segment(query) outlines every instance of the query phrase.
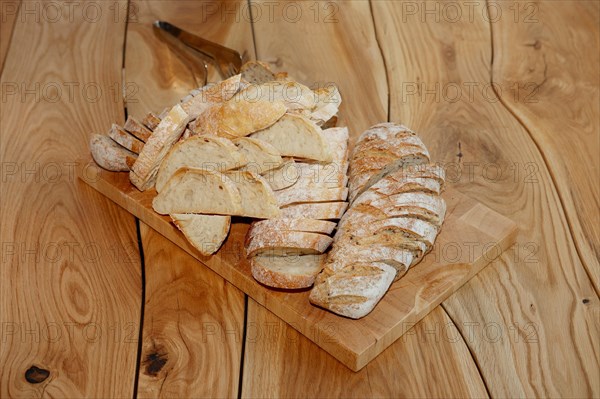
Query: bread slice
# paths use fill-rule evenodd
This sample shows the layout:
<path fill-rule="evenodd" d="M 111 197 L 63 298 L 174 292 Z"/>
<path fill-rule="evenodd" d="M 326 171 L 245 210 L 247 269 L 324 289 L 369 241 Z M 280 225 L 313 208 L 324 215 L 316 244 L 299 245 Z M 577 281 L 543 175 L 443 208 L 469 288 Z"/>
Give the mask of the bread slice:
<path fill-rule="evenodd" d="M 317 279 L 309 297 L 311 303 L 329 310 L 337 314 L 351 318 L 358 319 L 370 313 L 375 306 L 387 291 L 395 276 L 397 270 L 383 262 L 356 262 L 343 266 L 333 273 L 327 266 Z"/>
<path fill-rule="evenodd" d="M 320 254 L 324 253 L 332 242 L 332 238 L 326 235 L 315 233 L 291 231 L 272 231 L 267 234 L 262 234 L 258 236 L 247 236 L 246 245 L 246 252 L 248 257 L 252 257 L 261 254 L 267 254 L 273 256 L 304 255 L 307 254 Z"/>
<path fill-rule="evenodd" d="M 181 106 L 186 113 L 189 114 L 190 120 L 198 118 L 201 114 L 214 105 L 230 100 L 240 89 L 242 85 L 240 73 L 220 82 L 209 84 L 194 92 L 193 96 L 184 100 L 181 104 Z"/>
<path fill-rule="evenodd" d="M 395 278 L 396 280 L 402 277 L 417 258 L 412 250 L 396 247 L 392 245 L 388 245 L 376 243 L 368 245 L 358 245 L 348 241 L 335 241 L 331 250 L 328 255 L 328 261 L 334 264 L 344 265 L 356 260 L 367 262 L 380 262 L 388 264 L 396 269 L 397 272 Z"/>
<path fill-rule="evenodd" d="M 313 285 L 316 276 L 322 269 L 325 258 L 325 255 L 276 256 L 262 255 L 251 258 L 251 271 L 254 278 L 261 283 L 271 287 L 283 289 L 298 289 L 307 288 Z"/>
<path fill-rule="evenodd" d="M 273 192 L 266 181 L 259 175 L 249 171 L 228 171 L 223 174 L 235 183 L 241 195 L 241 213 L 236 214 L 240 216 L 259 218 L 274 218 L 280 216 L 280 210 Z"/>
<path fill-rule="evenodd" d="M 130 180 L 140 191 L 145 191 L 153 186 L 157 175 L 159 166 L 171 148 L 180 137 L 189 121 L 189 116 L 179 105 L 175 105 L 163 119 L 145 144 L 130 172 Z"/>
<path fill-rule="evenodd" d="M 237 98 L 214 106 L 210 108 L 200 115 L 190 126 L 191 130 L 197 134 L 213 134 L 219 136 L 228 138 L 245 137 L 255 132 L 266 128 L 272 125 L 280 119 L 286 113 L 286 107 L 282 101 L 268 102 L 270 101 L 252 101 L 241 98 Z"/>
<path fill-rule="evenodd" d="M 260 61 L 250 61 L 241 66 L 240 72 L 242 79 L 252 84 L 257 84 L 257 85 L 269 82 L 275 80 L 275 75 L 271 70 L 268 64 Z"/>
<path fill-rule="evenodd" d="M 237 185 L 226 176 L 218 172 L 197 169 L 181 168 L 169 180 L 158 195 L 154 199 L 152 204 L 155 211 L 160 214 L 194 213 L 228 215 L 242 215 L 242 199 Z"/>
<path fill-rule="evenodd" d="M 230 228 L 231 216 L 190 214 L 170 214 L 171 218 L 180 231 L 182 231 L 187 239 L 201 254 L 206 256 L 211 255 L 218 251 L 228 234 Z"/>
<path fill-rule="evenodd" d="M 174 145 L 160 166 L 155 187 L 159 193 L 173 174 L 180 168 L 185 167 L 215 171 L 223 171 L 237 168 L 246 164 L 247 160 L 242 152 L 229 140 L 220 137 L 208 135 L 194 136 L 181 141 Z"/>
<path fill-rule="evenodd" d="M 118 144 L 109 137 L 104 135 L 94 134 L 90 140 L 90 148 L 92 156 L 96 163 L 101 167 L 110 171 L 129 171 L 138 155 L 126 149 Z"/>
<path fill-rule="evenodd" d="M 314 121 L 317 125 L 322 126 L 337 114 L 342 101 L 342 99 L 338 88 L 333 84 L 328 84 L 327 86 L 314 90 L 314 94 L 316 98 L 316 102 L 314 110 L 310 113 L 309 118 Z"/>
<path fill-rule="evenodd" d="M 234 144 L 241 152 L 247 160 L 247 164 L 242 168 L 245 170 L 249 170 L 258 174 L 263 174 L 268 171 L 278 168 L 283 164 L 283 160 L 278 150 L 270 144 L 261 140 L 249 137 L 240 137 L 232 140 Z"/>
<path fill-rule="evenodd" d="M 330 145 L 333 161 L 348 161 L 348 150 L 349 132 L 347 127 L 335 127 L 322 130 L 322 133 L 326 140 Z"/>
<path fill-rule="evenodd" d="M 280 217 L 285 218 L 291 218 L 295 219 L 300 218 L 318 219 L 325 220 L 332 220 L 339 219 L 342 217 L 348 206 L 348 202 L 322 202 L 318 203 L 304 203 L 294 204 L 282 207 Z"/>
<path fill-rule="evenodd" d="M 269 184 L 274 191 L 286 189 L 296 184 L 300 176 L 299 169 L 293 159 L 289 159 L 276 169 L 273 169 L 265 172 L 262 176 Z"/>
<path fill-rule="evenodd" d="M 333 158 L 332 152 L 319 127 L 311 121 L 303 116 L 297 115 L 286 114 L 277 122 L 269 128 L 260 131 L 253 134 L 252 137 L 268 142 L 278 149 L 281 155 L 315 160 L 325 162 L 331 162 Z"/>
<path fill-rule="evenodd" d="M 152 132 L 158 125 L 154 126 L 151 130 L 132 116 L 128 116 L 127 120 L 124 126 L 124 129 L 138 139 L 144 142 L 146 142 L 152 134 Z"/>
<path fill-rule="evenodd" d="M 111 128 L 109 131 L 108 136 L 116 142 L 130 151 L 139 154 L 143 148 L 144 142 L 138 139 L 132 135 L 116 124 L 112 124 Z"/>
<path fill-rule="evenodd" d="M 260 100 L 273 102 L 278 101 L 283 101 L 287 109 L 293 111 L 301 111 L 305 110 L 312 111 L 315 107 L 316 103 L 315 96 L 312 90 L 306 86 L 294 81 L 272 81 L 257 85 L 250 85 L 235 95 L 234 99 L 240 99 L 252 101 Z"/>
<path fill-rule="evenodd" d="M 330 188 L 317 188 L 311 189 L 299 188 L 297 189 L 293 186 L 283 190 L 276 191 L 275 194 L 279 207 L 296 203 L 317 202 L 346 201 L 348 194 L 348 190 L 346 187 Z"/>
<path fill-rule="evenodd" d="M 289 231 L 312 232 L 330 235 L 336 227 L 336 223 L 330 221 L 310 219 L 300 219 L 280 218 L 278 219 L 271 219 L 253 222 L 247 234 L 250 236 L 267 234 L 273 231 Z"/>
<path fill-rule="evenodd" d="M 397 217 L 412 217 L 425 220 L 439 227 L 442 224 L 445 217 L 446 209 L 445 201 L 439 196 L 421 192 L 411 192 L 385 196 L 373 191 L 367 191 L 357 199 L 353 205 L 353 211 L 370 214 L 378 219 Z"/>
<path fill-rule="evenodd" d="M 303 189 L 307 190 L 331 188 L 342 188 L 347 186 L 348 180 L 346 172 L 346 164 L 340 164 L 332 162 L 327 164 L 317 163 L 310 164 L 306 163 L 297 163 L 297 168 L 299 173 L 299 177 L 293 187 L 296 190 Z"/>
<path fill-rule="evenodd" d="M 157 115 L 151 112 L 150 112 L 142 119 L 141 123 L 146 127 L 152 131 L 157 127 L 161 120 Z"/>

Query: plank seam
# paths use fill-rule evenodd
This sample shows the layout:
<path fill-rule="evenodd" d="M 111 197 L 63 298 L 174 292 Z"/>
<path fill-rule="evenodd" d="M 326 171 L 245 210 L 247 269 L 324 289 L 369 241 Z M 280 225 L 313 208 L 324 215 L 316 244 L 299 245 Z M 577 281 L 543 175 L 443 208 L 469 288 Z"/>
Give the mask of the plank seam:
<path fill-rule="evenodd" d="M 594 282 L 594 278 L 591 272 L 590 267 L 585 261 L 582 255 L 580 246 L 575 237 L 573 226 L 569 214 L 566 210 L 564 198 L 558 185 L 556 182 L 556 178 L 552 170 L 549 166 L 549 162 L 545 154 L 542 150 L 540 144 L 535 138 L 530 129 L 526 124 L 516 113 L 509 104 L 506 103 L 504 99 L 500 94 L 494 84 L 494 57 L 495 53 L 494 34 L 491 18 L 489 22 L 491 49 L 490 72 L 490 84 L 500 103 L 509 113 L 524 129 L 536 148 L 541 157 L 548 172 L 553 186 L 557 194 L 566 222 L 568 227 L 569 237 L 575 248 L 575 251 L 592 286 L 598 298 L 600 298 L 600 288 Z M 486 0 L 486 6 L 489 12 L 489 0 Z"/>
<path fill-rule="evenodd" d="M 372 0 L 369 0 L 369 6 L 370 12 L 373 28 L 375 40 L 377 44 L 383 64 L 385 72 L 387 93 L 387 116 L 386 118 L 387 122 L 390 122 L 391 110 L 391 98 L 389 78 L 389 72 L 386 58 L 382 48 L 380 38 L 379 38 L 377 29 L 376 29 L 374 13 L 373 9 Z"/>
<path fill-rule="evenodd" d="M 2 76 L 4 71 L 4 67 L 6 64 L 6 60 L 7 60 L 10 53 L 10 50 L 12 46 L 12 41 L 14 37 L 14 31 L 15 31 L 19 16 L 20 16 L 20 11 L 22 3 L 22 1 L 19 1 L 18 7 L 16 11 L 17 16 L 11 28 L 9 43 L 8 44 L 8 48 L 6 49 L 6 53 L 3 60 L 2 59 L 2 63 L 0 66 L 0 79 Z"/>
<path fill-rule="evenodd" d="M 240 399 L 242 398 L 243 384 L 243 377 L 245 357 L 246 343 L 247 333 L 248 311 L 248 295 L 244 293 L 244 324 L 242 334 L 242 340 L 241 355 L 239 373 L 238 389 L 238 393 L 237 398 Z"/>
<path fill-rule="evenodd" d="M 136 365 L 134 376 L 133 399 L 137 398 L 139 380 L 139 376 L 141 365 L 142 348 L 143 338 L 143 330 L 145 310 L 146 287 L 145 264 L 145 260 L 139 218 L 135 218 L 136 227 L 136 231 L 138 242 L 138 248 L 140 256 L 141 276 L 141 288 L 140 311 L 140 317 L 138 339 L 138 343 Z"/>
<path fill-rule="evenodd" d="M 477 369 L 480 378 L 485 388 L 488 398 L 492 397 L 489 389 L 488 384 L 482 372 L 482 369 L 475 355 L 475 353 L 469 345 L 467 340 L 465 340 L 465 337 L 462 332 L 460 328 L 458 328 L 456 323 L 454 319 L 452 318 L 450 314 L 446 309 L 443 303 L 439 305 L 446 314 L 456 328 L 461 338 L 469 352 Z"/>

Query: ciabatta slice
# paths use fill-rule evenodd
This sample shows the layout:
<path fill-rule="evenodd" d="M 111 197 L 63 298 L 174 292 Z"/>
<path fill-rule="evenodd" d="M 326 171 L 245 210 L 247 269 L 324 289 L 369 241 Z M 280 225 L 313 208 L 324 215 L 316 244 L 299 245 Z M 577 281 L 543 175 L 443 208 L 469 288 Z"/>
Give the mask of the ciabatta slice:
<path fill-rule="evenodd" d="M 276 122 L 286 113 L 286 107 L 282 101 L 271 102 L 267 101 L 253 101 L 237 98 L 226 102 L 213 106 L 200 115 L 190 126 L 191 130 L 197 134 L 211 134 L 228 138 L 244 137 L 273 125 Z"/>
<path fill-rule="evenodd" d="M 272 231 L 267 234 L 263 234 L 259 236 L 248 236 L 246 242 L 246 252 L 248 257 L 252 257 L 261 254 L 266 254 L 274 256 L 302 255 L 307 254 L 320 254 L 324 253 L 331 243 L 333 239 L 326 235 L 314 233 L 291 231 Z"/>
<path fill-rule="evenodd" d="M 231 216 L 190 214 L 170 214 L 171 218 L 180 231 L 182 231 L 187 239 L 201 254 L 206 256 L 211 255 L 218 251 L 229 232 L 231 220 Z"/>
<path fill-rule="evenodd" d="M 237 185 L 222 173 L 198 169 L 181 168 L 169 180 L 158 195 L 153 199 L 153 208 L 157 213 L 162 214 L 193 213 L 227 215 L 242 215 L 242 199 Z"/>
<path fill-rule="evenodd" d="M 346 187 L 328 188 L 317 188 L 311 189 L 299 188 L 297 189 L 293 186 L 283 190 L 276 191 L 275 194 L 277 201 L 280 207 L 291 204 L 310 202 L 319 202 L 346 201 L 348 194 L 348 190 Z"/>
<path fill-rule="evenodd" d="M 124 127 L 125 130 L 140 140 L 146 142 L 152 134 L 152 131 L 158 126 L 158 122 L 151 130 L 148 127 L 141 123 L 135 118 L 129 115 Z M 160 122 L 160 119 L 157 121 Z"/>
<path fill-rule="evenodd" d="M 325 259 L 325 255 L 276 256 L 260 255 L 251 258 L 251 271 L 254 278 L 261 283 L 271 287 L 285 289 L 296 289 L 307 288 L 313 285 L 316 276 L 321 270 Z"/>
<path fill-rule="evenodd" d="M 240 89 L 242 85 L 240 73 L 220 82 L 209 84 L 194 92 L 194 95 L 181 103 L 181 105 L 185 112 L 189 114 L 191 120 L 198 118 L 201 114 L 214 105 L 227 101 L 233 97 Z"/>
<path fill-rule="evenodd" d="M 138 139 L 132 135 L 116 124 L 112 124 L 112 126 L 109 131 L 108 136 L 116 142 L 130 151 L 139 154 L 143 148 L 144 142 Z"/>
<path fill-rule="evenodd" d="M 241 137 L 232 140 L 233 142 L 247 159 L 247 163 L 244 167 L 245 170 L 249 170 L 258 174 L 262 174 L 270 170 L 275 169 L 282 165 L 283 161 L 281 155 L 277 149 L 268 143 L 251 137 Z"/>
<path fill-rule="evenodd" d="M 325 162 L 331 162 L 333 158 L 332 152 L 320 128 L 310 120 L 302 116 L 298 115 L 286 114 L 273 125 L 268 128 L 252 134 L 252 137 L 268 142 L 278 149 L 282 155 Z"/>
<path fill-rule="evenodd" d="M 236 214 L 240 216 L 259 218 L 274 218 L 280 216 L 280 211 L 274 193 L 265 180 L 259 175 L 249 171 L 228 171 L 223 174 L 235 183 L 241 195 L 241 213 Z"/>
<path fill-rule="evenodd" d="M 247 160 L 239 149 L 229 140 L 215 136 L 206 135 L 204 136 L 194 136 L 181 141 L 174 145 L 163 161 L 159 169 L 155 186 L 157 191 L 160 192 L 166 183 L 177 170 L 184 167 L 209 170 L 214 171 L 223 171 L 237 168 L 246 164 Z"/>
<path fill-rule="evenodd" d="M 262 174 L 264 178 L 269 184 L 274 191 L 283 190 L 296 184 L 300 176 L 299 169 L 293 159 L 289 159 L 276 169 L 269 170 Z"/>
<path fill-rule="evenodd" d="M 312 232 L 330 235 L 336 227 L 336 223 L 330 221 L 311 219 L 306 218 L 302 219 L 278 218 L 280 219 L 271 219 L 253 222 L 247 234 L 250 236 L 266 234 L 272 231 L 289 231 Z"/>
<path fill-rule="evenodd" d="M 304 218 L 328 220 L 341 219 L 348 206 L 348 202 L 338 202 L 305 203 L 303 203 L 289 205 L 282 207 L 280 217 L 285 218 Z"/>
<path fill-rule="evenodd" d="M 103 168 L 112 171 L 129 171 L 138 155 L 126 149 L 118 144 L 109 137 L 104 135 L 94 134 L 90 140 L 90 147 L 93 158 L 98 165 Z"/>

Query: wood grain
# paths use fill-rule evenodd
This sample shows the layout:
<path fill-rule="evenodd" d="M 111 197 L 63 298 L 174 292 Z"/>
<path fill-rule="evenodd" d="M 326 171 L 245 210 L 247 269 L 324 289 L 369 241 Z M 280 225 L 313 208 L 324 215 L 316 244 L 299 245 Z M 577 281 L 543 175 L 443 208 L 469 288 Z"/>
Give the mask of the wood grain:
<path fill-rule="evenodd" d="M 138 397 L 232 397 L 237 395 L 242 351 L 245 303 L 243 293 L 151 228 L 142 223 L 141 231 L 146 270 L 146 304 L 144 312 L 143 341 L 138 386 Z M 126 81 L 139 90 L 127 104 L 128 114 L 141 117 L 150 111 L 160 112 L 163 108 L 174 104 L 191 90 L 204 84 L 205 77 L 204 61 L 191 50 L 168 41 L 153 31 L 152 22 L 161 19 L 211 40 L 243 50 L 253 51 L 250 23 L 232 13 L 223 18 L 219 9 L 224 6 L 218 2 L 196 1 L 174 2 L 156 1 L 134 2 L 128 26 L 125 71 Z M 241 12 L 241 2 L 228 2 L 228 10 Z M 210 80 L 216 79 L 216 71 L 211 67 L 208 71 Z"/>
<path fill-rule="evenodd" d="M 140 269 L 134 217 L 76 179 L 74 160 L 88 151 L 88 139 L 91 132 L 102 132 L 109 128 L 110 121 L 123 121 L 123 106 L 120 96 L 113 96 L 111 90 L 121 84 L 121 60 L 125 19 L 115 21 L 108 6 L 125 7 L 127 2 L 95 3 L 101 10 L 96 19 L 86 21 L 81 13 L 52 23 L 37 23 L 34 15 L 18 20 L 13 36 L 13 45 L 5 62 L 1 82 L 3 89 L 18 83 L 17 94 L 8 96 L 0 108 L 0 158 L 2 162 L 2 183 L 0 187 L 0 239 L 3 259 L 0 271 L 0 315 L 3 340 L 0 346 L 0 397 L 130 397 L 133 392 L 140 314 Z M 71 83 L 71 96 L 65 83 Z M 86 92 L 92 86 L 100 90 Z"/>
<path fill-rule="evenodd" d="M 13 29 L 17 20 L 18 13 L 21 2 L 20 0 L 0 0 L 0 71 L 0 75 L 3 69 L 4 62 L 10 46 Z"/>
<path fill-rule="evenodd" d="M 257 398 L 339 397 L 350 398 L 383 397 L 487 397 L 486 390 L 459 332 L 442 309 L 438 307 L 419 323 L 404 325 L 407 333 L 357 374 L 344 367 L 330 355 L 320 349 L 313 343 L 255 301 L 249 300 L 243 387 L 243 397 Z"/>
<path fill-rule="evenodd" d="M 504 397 L 527 396 L 566 396 L 589 397 L 599 395 L 598 324 L 598 298 L 578 256 L 558 194 L 542 156 L 525 129 L 485 86 L 490 84 L 491 39 L 489 22 L 484 19 L 480 9 L 473 13 L 473 19 L 463 18 L 453 22 L 431 16 L 423 19 L 422 14 L 409 16 L 393 2 L 373 2 L 375 23 L 388 70 L 391 98 L 391 119 L 402 121 L 423 135 L 435 158 L 445 161 L 450 176 L 453 170 L 458 188 L 519 223 L 520 233 L 516 247 L 469 282 L 466 286 L 444 302 L 444 307 L 464 336 L 473 335 L 467 341 L 492 396 Z M 443 93 L 452 85 L 458 86 L 460 95 Z M 418 44 L 410 38 L 419 37 Z M 467 84 L 473 88 L 471 96 Z"/>
<path fill-rule="evenodd" d="M 245 16 L 247 12 L 246 2 L 239 0 L 225 2 L 200 0 L 173 2 L 158 0 L 148 0 L 134 2 L 128 25 L 125 68 L 129 85 L 127 107 L 130 114 L 136 117 L 142 117 L 148 112 L 160 112 L 166 107 L 171 106 L 188 94 L 190 90 L 203 86 L 206 78 L 210 83 L 221 79 L 215 69 L 209 65 L 207 77 L 203 59 L 194 51 L 167 39 L 161 33 L 155 33 L 151 23 L 158 19 L 164 20 L 201 37 L 235 49 L 243 54 L 253 54 L 254 50 L 250 20 Z"/>
<path fill-rule="evenodd" d="M 598 293 L 600 289 L 600 220 L 599 216 L 600 194 L 598 182 L 600 178 L 600 90 L 600 76 L 597 69 L 600 64 L 600 3 L 587 1 L 575 2 L 560 1 L 546 2 L 537 1 L 529 3 L 517 3 L 521 14 L 532 13 L 531 22 L 515 24 L 508 18 L 503 18 L 491 25 L 494 45 L 493 81 L 503 88 L 500 98 L 522 123 L 540 150 L 555 184 L 580 256 Z M 507 3 L 499 3 L 502 14 L 509 15 L 512 11 Z"/>
<path fill-rule="evenodd" d="M 137 396 L 142 398 L 161 397 L 233 397 L 237 395 L 244 323 L 244 294 L 152 229 L 142 222 L 140 228 L 143 239 L 146 279 L 146 299 L 140 371 Z"/>

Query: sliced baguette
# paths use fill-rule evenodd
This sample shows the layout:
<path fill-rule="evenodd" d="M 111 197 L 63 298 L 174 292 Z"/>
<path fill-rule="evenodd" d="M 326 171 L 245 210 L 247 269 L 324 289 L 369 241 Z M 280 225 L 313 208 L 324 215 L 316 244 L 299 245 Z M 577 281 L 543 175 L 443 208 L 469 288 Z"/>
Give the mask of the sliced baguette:
<path fill-rule="evenodd" d="M 253 222 L 247 234 L 250 236 L 267 234 L 271 231 L 289 231 L 312 232 L 330 235 L 336 227 L 336 223 L 330 221 L 311 219 L 299 219 L 281 218 L 279 219 L 271 219 Z"/>
<path fill-rule="evenodd" d="M 152 132 L 158 125 L 158 124 L 151 130 L 132 116 L 128 116 L 127 120 L 123 128 L 128 132 L 141 141 L 146 142 L 152 134 Z"/>
<path fill-rule="evenodd" d="M 235 215 L 258 218 L 274 218 L 280 216 L 280 211 L 274 194 L 266 181 L 259 175 L 249 171 L 228 171 L 223 174 L 235 183 L 241 195 L 241 213 Z"/>
<path fill-rule="evenodd" d="M 291 218 L 295 219 L 302 218 L 329 220 L 341 219 L 348 206 L 348 202 L 322 202 L 320 203 L 304 203 L 294 204 L 282 207 L 280 217 L 285 218 Z"/>
<path fill-rule="evenodd" d="M 190 126 L 191 130 L 197 134 L 211 134 L 228 138 L 244 137 L 273 125 L 276 122 L 286 113 L 286 107 L 282 101 L 271 102 L 265 101 L 251 101 L 237 98 L 214 106 L 210 108 L 199 116 Z"/>
<path fill-rule="evenodd" d="M 238 188 L 235 183 L 226 176 L 218 172 L 197 169 L 181 168 L 169 180 L 158 195 L 154 198 L 152 204 L 155 211 L 160 214 L 194 213 L 226 215 L 242 215 L 242 199 Z"/>
<path fill-rule="evenodd" d="M 181 141 L 174 145 L 160 166 L 155 187 L 159 193 L 173 174 L 180 168 L 185 167 L 215 171 L 224 171 L 237 168 L 246 164 L 247 161 L 242 152 L 230 141 L 220 137 L 207 135 L 203 136 L 194 136 Z"/>
<path fill-rule="evenodd" d="M 333 272 L 327 268 L 318 276 L 309 298 L 311 303 L 329 310 L 337 314 L 351 318 L 358 319 L 370 313 L 375 306 L 387 291 L 395 276 L 397 270 L 391 266 L 381 262 L 356 262 L 344 266 Z"/>
<path fill-rule="evenodd" d="M 328 259 L 332 264 L 343 265 L 348 264 L 355 260 L 359 259 L 365 262 L 380 262 L 388 264 L 394 267 L 397 271 L 395 278 L 396 280 L 402 277 L 417 258 L 412 250 L 377 243 L 364 246 L 358 245 L 348 242 L 345 243 L 336 241 L 328 255 Z"/>
<path fill-rule="evenodd" d="M 310 120 L 300 115 L 296 115 L 286 114 L 273 125 L 266 129 L 260 131 L 253 134 L 252 137 L 268 142 L 278 149 L 281 155 L 315 160 L 325 162 L 331 162 L 333 158 L 332 152 L 320 128 Z"/>
<path fill-rule="evenodd" d="M 272 231 L 267 234 L 263 234 L 259 236 L 247 236 L 246 245 L 246 252 L 248 257 L 252 257 L 261 254 L 267 254 L 273 256 L 304 255 L 307 254 L 320 254 L 324 253 L 331 243 L 333 239 L 326 235 L 315 233 L 291 231 Z"/>
<path fill-rule="evenodd" d="M 346 172 L 345 173 L 346 168 L 345 164 L 329 163 L 325 164 L 317 163 L 312 164 L 304 163 L 296 163 L 299 174 L 299 176 L 293 187 L 296 190 L 301 188 L 306 189 L 331 188 L 341 188 L 347 186 L 348 178 Z"/>
<path fill-rule="evenodd" d="M 369 213 L 378 219 L 409 216 L 430 222 L 437 226 L 441 226 L 445 217 L 446 209 L 445 201 L 441 197 L 427 193 L 415 192 L 402 193 L 388 196 L 379 194 L 373 191 L 367 191 L 357 199 L 353 205 L 353 211 L 365 213 Z"/>
<path fill-rule="evenodd" d="M 109 131 L 108 136 L 116 142 L 130 151 L 139 154 L 143 148 L 144 142 L 138 139 L 132 135 L 116 124 L 112 124 L 112 126 Z"/>
<path fill-rule="evenodd" d="M 348 194 L 348 190 L 346 187 L 328 188 L 316 188 L 308 190 L 302 187 L 297 189 L 293 186 L 283 190 L 276 191 L 275 196 L 280 207 L 291 204 L 310 202 L 319 202 L 346 201 Z"/>
<path fill-rule="evenodd" d="M 233 142 L 246 158 L 247 162 L 243 169 L 252 171 L 259 174 L 263 174 L 268 171 L 281 167 L 283 160 L 278 150 L 270 144 L 261 140 L 249 137 L 240 137 L 232 140 Z"/>
<path fill-rule="evenodd" d="M 261 283 L 271 287 L 283 289 L 299 289 L 309 287 L 313 285 L 316 275 L 321 271 L 325 259 L 325 255 L 276 256 L 262 255 L 251 258 L 251 271 L 254 278 Z"/>
<path fill-rule="evenodd" d="M 94 134 L 90 140 L 90 148 L 93 158 L 98 165 L 103 168 L 110 171 L 129 171 L 138 155 L 121 146 L 109 137 L 104 135 Z"/>
<path fill-rule="evenodd" d="M 189 116 L 179 105 L 175 105 L 161 121 L 144 146 L 130 173 L 130 180 L 139 190 L 144 191 L 152 187 L 155 181 L 159 166 L 171 148 L 180 137 L 189 121 Z"/>
<path fill-rule="evenodd" d="M 218 251 L 228 234 L 230 228 L 231 216 L 190 214 L 170 214 L 171 218 L 179 230 L 184 234 L 187 239 L 201 254 L 206 256 L 211 255 Z"/>

